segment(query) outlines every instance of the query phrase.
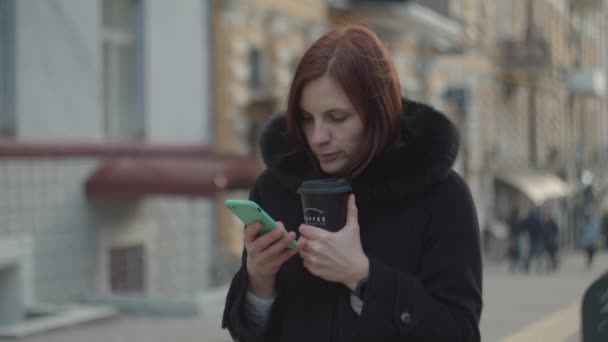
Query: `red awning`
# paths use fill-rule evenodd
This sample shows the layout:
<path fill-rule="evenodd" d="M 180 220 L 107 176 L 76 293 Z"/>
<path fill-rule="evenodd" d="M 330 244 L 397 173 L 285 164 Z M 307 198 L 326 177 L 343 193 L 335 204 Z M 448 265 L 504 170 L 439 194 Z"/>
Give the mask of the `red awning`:
<path fill-rule="evenodd" d="M 223 158 L 219 156 L 209 156 L 200 158 L 151 158 L 125 157 L 104 161 L 85 183 L 87 196 L 98 197 L 102 196 L 117 197 L 138 197 L 148 195 L 172 195 L 210 197 L 214 196 L 220 191 L 224 189 L 250 188 L 254 183 L 257 176 L 263 171 L 264 167 L 260 162 L 247 158 Z"/>
<path fill-rule="evenodd" d="M 138 142 L 106 142 L 100 143 L 78 142 L 27 141 L 23 141 L 4 139 L 0 139 L 0 158 L 6 157 L 19 158 L 34 158 L 38 157 L 53 158 L 96 157 L 157 157 L 180 158 L 219 157 L 225 156 L 204 145 L 189 144 L 187 145 L 154 144 Z"/>
<path fill-rule="evenodd" d="M 254 183 L 257 176 L 263 171 L 264 167 L 261 163 L 251 158 L 220 152 L 204 145 L 190 144 L 186 145 L 154 144 L 138 142 L 89 143 L 85 142 L 31 142 L 0 139 L 0 158 L 53 158 L 57 159 L 74 158 L 105 158 L 85 183 L 87 196 L 137 197 L 147 195 L 162 195 L 213 196 L 222 189 L 250 188 Z"/>

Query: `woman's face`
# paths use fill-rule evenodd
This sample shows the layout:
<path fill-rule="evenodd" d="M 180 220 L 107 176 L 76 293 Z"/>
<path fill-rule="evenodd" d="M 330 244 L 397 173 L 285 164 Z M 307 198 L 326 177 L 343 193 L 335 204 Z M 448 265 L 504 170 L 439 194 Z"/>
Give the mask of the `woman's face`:
<path fill-rule="evenodd" d="M 339 84 L 327 75 L 309 82 L 303 87 L 300 106 L 302 113 L 302 128 L 310 148 L 318 160 L 323 171 L 331 175 L 339 174 L 347 170 L 358 155 L 363 140 L 364 130 L 363 121 L 356 112 Z"/>

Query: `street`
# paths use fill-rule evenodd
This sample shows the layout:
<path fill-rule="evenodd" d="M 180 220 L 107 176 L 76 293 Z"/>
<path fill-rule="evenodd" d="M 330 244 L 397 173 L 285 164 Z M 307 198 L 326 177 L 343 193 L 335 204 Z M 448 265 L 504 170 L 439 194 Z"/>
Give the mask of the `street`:
<path fill-rule="evenodd" d="M 532 274 L 509 273 L 504 264 L 486 262 L 484 278 L 484 309 L 481 322 L 482 340 L 515 342 L 530 341 L 561 341 L 570 342 L 579 341 L 579 303 L 587 286 L 608 268 L 608 253 L 598 254 L 593 269 L 585 271 L 582 254 L 573 254 L 563 258 L 561 270 L 555 274 Z M 119 342 L 136 341 L 159 342 L 173 341 L 186 342 L 230 342 L 227 331 L 220 330 L 220 316 L 206 318 L 202 320 L 186 319 L 167 319 L 124 316 L 87 324 L 75 326 L 21 339 L 22 342 Z"/>
<path fill-rule="evenodd" d="M 398 340 L 410 340 L 431 329 L 449 336 L 465 333 L 455 321 L 480 308 L 479 246 L 484 256 L 480 333 L 482 341 L 580 342 L 582 295 L 608 268 L 608 85 L 608 0 L 178 0 L 0 0 L 0 342 L 230 342 L 229 332 L 220 328 L 228 282 L 242 258 L 245 223 L 225 205 L 227 200 L 254 199 L 269 214 L 306 239 L 316 240 L 298 231 L 301 223 L 331 227 L 330 217 L 349 213 L 327 180 L 345 179 L 343 196 L 349 191 L 360 199 L 360 230 L 374 230 L 329 243 L 300 256 L 324 263 L 329 252 L 353 251 L 352 264 L 338 269 L 358 276 L 362 250 L 391 264 L 394 253 L 413 253 L 396 259 L 410 270 L 408 262 L 426 259 L 414 268 L 419 273 L 438 267 L 447 277 L 428 276 L 426 294 L 417 283 L 407 284 L 381 301 L 382 289 L 364 299 L 371 315 L 354 323 L 371 327 L 377 319 Z M 297 340 L 323 340 L 323 326 L 343 327 L 320 314 L 332 311 L 333 293 L 323 298 L 300 268 L 294 268 L 291 309 L 309 313 L 318 320 L 289 330 Z M 504 256 L 552 250 L 558 245 L 563 249 L 561 268 L 553 274 L 510 272 Z M 585 325 L 585 332 L 603 332 L 606 308 L 603 293 L 591 312 L 600 321 Z M 322 205 L 310 206 L 305 181 L 321 179 Z M 593 268 L 586 270 L 583 251 L 601 247 Z M 395 307 L 372 311 L 375 300 Z M 428 293 L 443 300 L 444 307 L 428 299 Z M 468 295 L 475 299 L 457 302 L 452 297 Z M 319 332 L 321 337 L 304 337 L 301 332 Z M 447 312 L 450 304 L 462 307 Z"/>
<path fill-rule="evenodd" d="M 533 272 L 529 275 L 508 273 L 507 266 L 487 265 L 484 270 L 484 308 L 481 321 L 482 341 L 496 341 L 503 340 L 511 342 L 532 341 L 579 341 L 580 309 L 580 302 L 586 288 L 604 272 L 608 271 L 608 253 L 599 254 L 591 270 L 585 271 L 583 254 L 579 253 L 571 255 L 563 259 L 560 271 L 556 274 L 544 275 L 538 275 Z"/>

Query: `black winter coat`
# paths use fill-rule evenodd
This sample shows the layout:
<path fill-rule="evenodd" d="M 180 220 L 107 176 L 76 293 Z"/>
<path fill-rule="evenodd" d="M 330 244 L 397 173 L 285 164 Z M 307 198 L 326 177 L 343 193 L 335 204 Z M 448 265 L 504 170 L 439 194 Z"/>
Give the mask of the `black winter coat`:
<path fill-rule="evenodd" d="M 263 335 L 256 337 L 244 322 L 242 309 L 248 284 L 245 252 L 242 266 L 233 279 L 227 296 L 222 325 L 239 341 L 327 342 L 332 341 L 480 341 L 479 324 L 482 307 L 482 273 L 478 225 L 473 201 L 466 184 L 451 168 L 458 150 L 458 137 L 456 129 L 443 115 L 428 106 L 405 100 L 399 140 L 376 156 L 366 169 L 351 182 L 357 201 L 362 246 L 370 261 L 370 271 L 361 317 L 350 306 L 350 290 L 341 284 L 332 283 L 314 276 L 305 269 L 298 254 L 281 267 L 276 280 L 276 298 L 272 307 L 268 326 Z M 319 178 L 304 151 L 289 153 L 294 148 L 286 138 L 284 117 L 279 115 L 272 119 L 262 136 L 262 152 L 268 168 L 258 179 L 249 197 L 261 205 L 271 216 L 285 224 L 286 229 L 296 231 L 303 220 L 300 198 L 296 191 L 302 180 Z"/>

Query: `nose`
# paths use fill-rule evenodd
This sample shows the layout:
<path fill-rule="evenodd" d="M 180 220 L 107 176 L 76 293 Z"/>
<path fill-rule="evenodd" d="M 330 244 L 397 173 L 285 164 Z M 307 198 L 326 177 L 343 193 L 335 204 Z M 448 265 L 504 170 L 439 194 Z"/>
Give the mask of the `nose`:
<path fill-rule="evenodd" d="M 316 124 L 313 128 L 311 139 L 310 143 L 314 145 L 323 145 L 329 142 L 331 138 L 330 130 L 322 124 Z"/>

